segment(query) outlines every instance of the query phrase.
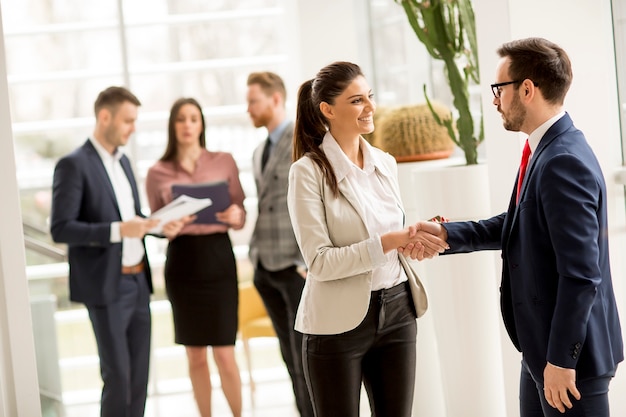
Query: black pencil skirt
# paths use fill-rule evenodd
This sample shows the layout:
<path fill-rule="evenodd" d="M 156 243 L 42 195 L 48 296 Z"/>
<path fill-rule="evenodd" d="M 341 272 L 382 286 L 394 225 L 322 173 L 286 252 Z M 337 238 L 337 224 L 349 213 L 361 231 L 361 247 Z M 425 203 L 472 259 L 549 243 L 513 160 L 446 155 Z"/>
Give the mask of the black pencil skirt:
<path fill-rule="evenodd" d="M 176 343 L 188 346 L 222 346 L 235 344 L 238 318 L 238 286 L 236 265 L 231 242 L 227 233 L 218 233 L 207 235 L 181 235 L 169 243 L 164 273 L 167 293 L 172 309 Z"/>

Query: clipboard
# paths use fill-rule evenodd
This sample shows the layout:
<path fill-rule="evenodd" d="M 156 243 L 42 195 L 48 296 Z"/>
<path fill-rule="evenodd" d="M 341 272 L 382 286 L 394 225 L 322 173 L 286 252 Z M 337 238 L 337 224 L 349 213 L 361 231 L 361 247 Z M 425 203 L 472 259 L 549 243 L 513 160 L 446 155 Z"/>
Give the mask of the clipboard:
<path fill-rule="evenodd" d="M 216 220 L 215 213 L 223 211 L 231 205 L 231 200 L 227 181 L 218 181 L 214 182 L 189 184 L 172 184 L 172 197 L 175 199 L 182 195 L 201 199 L 208 198 L 211 200 L 212 204 L 196 213 L 196 220 L 192 223 L 197 224 L 225 224 Z"/>

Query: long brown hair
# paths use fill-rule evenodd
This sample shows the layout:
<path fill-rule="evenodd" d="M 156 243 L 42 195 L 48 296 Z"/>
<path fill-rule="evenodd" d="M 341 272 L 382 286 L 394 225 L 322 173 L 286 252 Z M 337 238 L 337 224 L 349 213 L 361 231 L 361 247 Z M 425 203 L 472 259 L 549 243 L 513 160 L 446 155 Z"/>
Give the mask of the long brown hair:
<path fill-rule="evenodd" d="M 171 161 L 177 159 L 177 143 L 175 127 L 176 119 L 181 108 L 185 105 L 190 104 L 196 107 L 199 111 L 202 124 L 201 132 L 199 138 L 199 143 L 202 148 L 206 148 L 206 142 L 205 133 L 206 127 L 201 105 L 193 98 L 181 98 L 175 101 L 170 111 L 168 126 L 168 141 L 166 149 L 163 155 L 160 159 L 162 161 Z"/>
<path fill-rule="evenodd" d="M 327 131 L 329 124 L 320 110 L 320 103 L 325 102 L 332 105 L 337 97 L 349 86 L 351 82 L 359 76 L 364 76 L 359 66 L 349 62 L 339 61 L 328 65 L 321 69 L 314 78 L 303 83 L 299 88 L 297 106 L 292 157 L 294 162 L 304 156 L 308 156 L 319 166 L 328 185 L 336 198 L 339 194 L 337 180 L 332 166 L 320 146 Z"/>

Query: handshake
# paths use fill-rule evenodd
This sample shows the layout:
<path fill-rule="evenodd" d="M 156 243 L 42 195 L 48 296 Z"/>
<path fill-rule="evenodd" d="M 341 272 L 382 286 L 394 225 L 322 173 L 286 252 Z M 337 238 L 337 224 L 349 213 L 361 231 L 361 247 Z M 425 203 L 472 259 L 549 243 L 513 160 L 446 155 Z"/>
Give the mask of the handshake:
<path fill-rule="evenodd" d="M 448 221 L 439 215 L 427 221 L 420 221 L 402 230 L 388 233 L 381 237 L 384 252 L 394 249 L 412 259 L 416 259 L 420 261 L 427 258 L 430 259 L 450 248 L 447 242 L 447 230 L 440 224 Z"/>

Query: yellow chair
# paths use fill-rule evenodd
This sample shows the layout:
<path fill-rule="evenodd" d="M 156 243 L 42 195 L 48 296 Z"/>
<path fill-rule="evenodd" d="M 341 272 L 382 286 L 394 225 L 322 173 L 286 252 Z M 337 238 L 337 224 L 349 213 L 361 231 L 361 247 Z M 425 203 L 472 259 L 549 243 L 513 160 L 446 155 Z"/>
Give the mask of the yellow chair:
<path fill-rule="evenodd" d="M 244 351 L 246 359 L 251 393 L 252 404 L 254 405 L 254 401 L 255 385 L 252 374 L 252 367 L 249 343 L 249 339 L 257 337 L 276 337 L 274 328 L 260 296 L 252 282 L 247 282 L 239 284 L 239 304 L 238 317 L 239 335 L 243 343 Z"/>

